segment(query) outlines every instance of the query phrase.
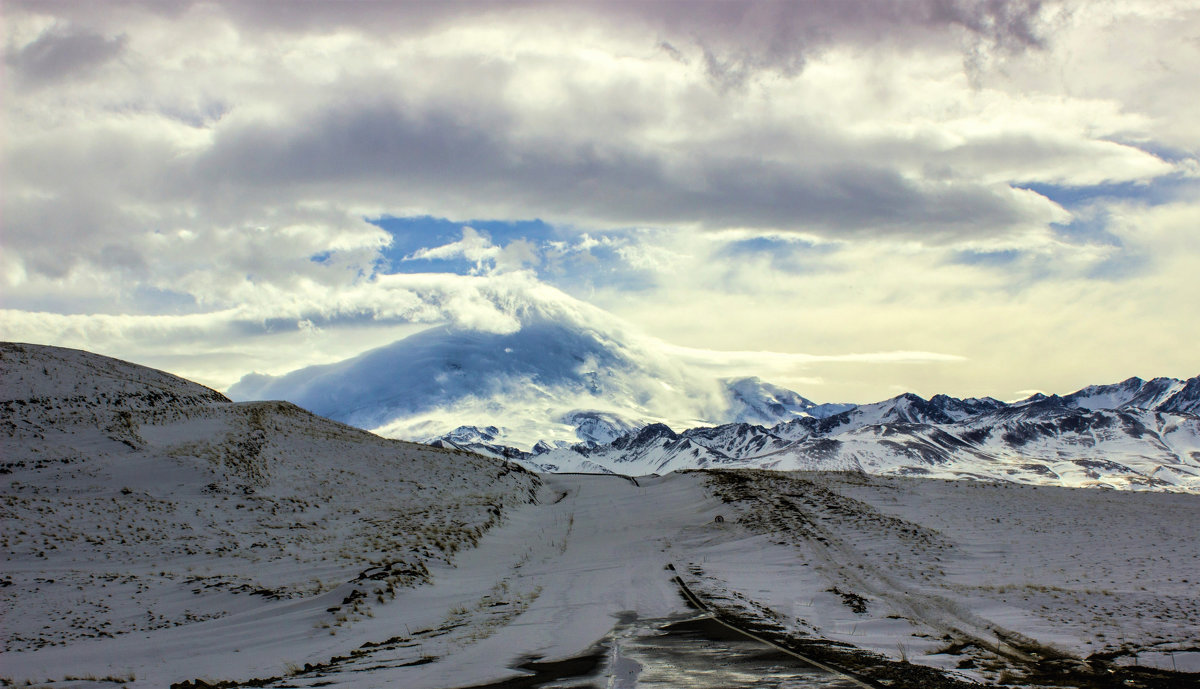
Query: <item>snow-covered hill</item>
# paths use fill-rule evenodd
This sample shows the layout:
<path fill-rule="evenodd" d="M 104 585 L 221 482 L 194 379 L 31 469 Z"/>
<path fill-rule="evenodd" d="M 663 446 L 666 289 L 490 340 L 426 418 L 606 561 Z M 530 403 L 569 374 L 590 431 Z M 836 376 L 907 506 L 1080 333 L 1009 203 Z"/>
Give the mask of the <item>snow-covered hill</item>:
<path fill-rule="evenodd" d="M 431 567 L 476 542 L 511 506 L 530 500 L 539 479 L 511 463 L 381 438 L 281 402 L 232 403 L 215 391 L 164 373 L 74 349 L 0 343 L 0 471 L 6 475 L 0 511 L 5 562 L 0 597 L 6 652 L 126 639 L 136 647 L 139 633 L 188 628 L 212 620 L 229 621 L 231 635 L 253 633 L 253 620 L 290 615 L 294 637 L 325 635 L 370 612 L 402 588 L 426 581 Z"/>

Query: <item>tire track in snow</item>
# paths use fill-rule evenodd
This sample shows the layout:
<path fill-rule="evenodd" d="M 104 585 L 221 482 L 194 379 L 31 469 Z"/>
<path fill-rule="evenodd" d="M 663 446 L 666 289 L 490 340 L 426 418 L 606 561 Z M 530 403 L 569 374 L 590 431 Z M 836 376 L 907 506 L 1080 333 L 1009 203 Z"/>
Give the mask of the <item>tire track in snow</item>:
<path fill-rule="evenodd" d="M 714 612 L 695 595 L 678 575 L 674 575 L 673 579 L 688 602 L 697 608 L 708 613 L 712 620 L 725 627 L 756 641 L 803 662 L 840 677 L 864 689 L 875 689 L 875 687 L 846 672 L 820 662 L 777 644 L 723 620 L 718 614 Z M 672 571 L 677 571 L 673 563 L 666 566 Z"/>

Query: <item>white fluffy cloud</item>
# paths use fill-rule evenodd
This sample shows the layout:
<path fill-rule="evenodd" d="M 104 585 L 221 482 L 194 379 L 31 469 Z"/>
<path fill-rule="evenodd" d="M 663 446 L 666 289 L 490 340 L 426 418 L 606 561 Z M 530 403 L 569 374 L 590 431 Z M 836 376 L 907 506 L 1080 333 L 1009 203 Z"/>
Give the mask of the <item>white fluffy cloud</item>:
<path fill-rule="evenodd" d="M 737 354 L 716 358 L 786 382 L 824 381 L 819 399 L 871 399 L 892 388 L 1004 395 L 1014 387 L 1050 389 L 1134 374 L 1192 375 L 1189 286 L 1200 252 L 1188 236 L 1199 214 L 1197 124 L 1200 13 L 1191 2 L 846 2 L 767 3 L 303 3 L 7 3 L 5 13 L 0 275 L 3 337 L 92 347 L 224 384 L 252 369 L 272 372 L 340 357 L 441 319 L 496 332 L 518 327 L 513 306 L 546 280 L 667 340 L 702 350 L 809 352 L 822 360 Z M 540 218 L 557 228 L 558 237 L 493 237 L 471 228 L 453 240 L 432 237 L 391 258 L 398 240 L 366 218 L 427 215 L 458 220 Z M 928 351 L 962 358 L 918 365 L 854 362 L 846 353 Z M 475 275 L 389 275 L 400 264 L 458 259 Z"/>

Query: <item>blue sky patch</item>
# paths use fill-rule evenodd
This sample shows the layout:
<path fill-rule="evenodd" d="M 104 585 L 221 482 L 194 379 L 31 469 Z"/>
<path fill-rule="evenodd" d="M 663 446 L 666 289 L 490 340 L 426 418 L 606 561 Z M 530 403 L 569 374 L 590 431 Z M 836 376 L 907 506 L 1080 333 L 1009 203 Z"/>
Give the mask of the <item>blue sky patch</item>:
<path fill-rule="evenodd" d="M 618 247 L 610 244 L 599 244 L 585 251 L 569 251 L 548 261 L 539 272 L 539 277 L 549 283 L 572 294 L 581 295 L 598 288 L 614 289 L 623 292 L 643 292 L 653 289 L 659 285 L 660 276 L 652 270 L 632 266 L 621 255 Z"/>
<path fill-rule="evenodd" d="M 366 220 L 392 235 L 392 244 L 381 251 L 380 273 L 423 273 L 427 272 L 469 274 L 476 269 L 476 264 L 463 258 L 439 259 L 405 259 L 420 251 L 461 241 L 465 225 L 488 235 L 494 245 L 504 247 L 518 240 L 532 242 L 543 261 L 535 268 L 539 278 L 571 293 L 584 293 L 596 288 L 608 288 L 632 292 L 650 290 L 658 285 L 658 277 L 651 271 L 630 266 L 617 249 L 620 243 L 602 242 L 580 250 L 578 242 L 586 232 L 552 225 L 541 220 L 478 220 L 457 221 L 429 216 L 403 217 L 385 216 Z M 629 230 L 591 232 L 594 238 L 626 234 Z M 312 258 L 316 262 L 321 254 Z"/>
<path fill-rule="evenodd" d="M 448 272 L 466 274 L 474 267 L 473 263 L 464 259 L 403 261 L 418 250 L 442 246 L 462 239 L 462 227 L 469 226 L 490 236 L 494 245 L 503 246 L 516 239 L 526 239 L 540 245 L 544 241 L 560 238 L 564 233 L 557 228 L 538 219 L 509 221 L 497 220 L 474 220 L 458 221 L 430 216 L 402 217 L 385 216 L 378 218 L 366 218 L 368 222 L 388 232 L 393 237 L 391 245 L 381 250 L 384 261 L 381 272 L 390 273 Z"/>
<path fill-rule="evenodd" d="M 144 312 L 160 315 L 171 314 L 177 315 L 196 312 L 199 307 L 194 295 L 172 290 L 160 289 L 143 283 L 137 285 L 133 291 L 134 300 Z"/>
<path fill-rule="evenodd" d="M 1068 223 L 1051 223 L 1050 227 L 1056 236 L 1065 241 L 1081 244 L 1098 244 L 1122 247 L 1123 243 L 1120 238 L 1107 229 L 1111 218 L 1108 212 L 1097 210 L 1089 213 L 1078 214 Z"/>
<path fill-rule="evenodd" d="M 1145 274 L 1151 266 L 1151 260 L 1144 253 L 1122 252 L 1095 265 L 1087 274 L 1089 279 L 1118 282 L 1138 277 Z"/>
<path fill-rule="evenodd" d="M 1014 188 L 1029 190 L 1041 195 L 1068 209 L 1077 209 L 1091 204 L 1097 201 L 1132 201 L 1141 202 L 1151 206 L 1169 203 L 1178 199 L 1188 191 L 1195 192 L 1200 186 L 1197 180 L 1176 174 L 1156 178 L 1148 182 L 1124 182 L 1082 186 L 1073 186 L 1044 183 L 1033 183 L 1014 185 Z"/>
<path fill-rule="evenodd" d="M 1015 249 L 1006 249 L 1004 250 L 985 251 L 965 250 L 956 252 L 952 262 L 967 265 L 991 267 L 999 267 L 1012 265 L 1023 253 Z"/>

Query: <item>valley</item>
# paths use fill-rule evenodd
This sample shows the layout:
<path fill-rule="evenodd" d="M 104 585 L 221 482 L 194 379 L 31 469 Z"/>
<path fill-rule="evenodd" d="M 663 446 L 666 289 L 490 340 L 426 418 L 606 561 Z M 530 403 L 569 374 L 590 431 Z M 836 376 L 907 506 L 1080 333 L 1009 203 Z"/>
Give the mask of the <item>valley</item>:
<path fill-rule="evenodd" d="M 0 0 L 5 48 L 0 76 L 0 689 L 1200 689 L 1200 117 L 1200 0 L 355 0 Z"/>
<path fill-rule="evenodd" d="M 571 685 L 671 686 L 673 668 L 751 667 L 748 678 L 775 676 L 779 686 L 849 686 L 766 647 L 725 646 L 714 661 L 709 615 L 872 686 L 960 687 L 973 685 L 1174 687 L 1200 674 L 1200 607 L 1193 594 L 1200 565 L 1200 496 L 1178 491 L 1124 491 L 819 470 L 705 469 L 650 475 L 535 473 L 510 460 L 380 438 L 280 402 L 231 403 L 218 393 L 164 373 L 73 350 L 3 345 L 4 558 L 2 674 L 5 686 L 142 686 L 403 687 L 538 686 L 539 676 Z M 695 611 L 688 594 L 710 612 Z"/>

